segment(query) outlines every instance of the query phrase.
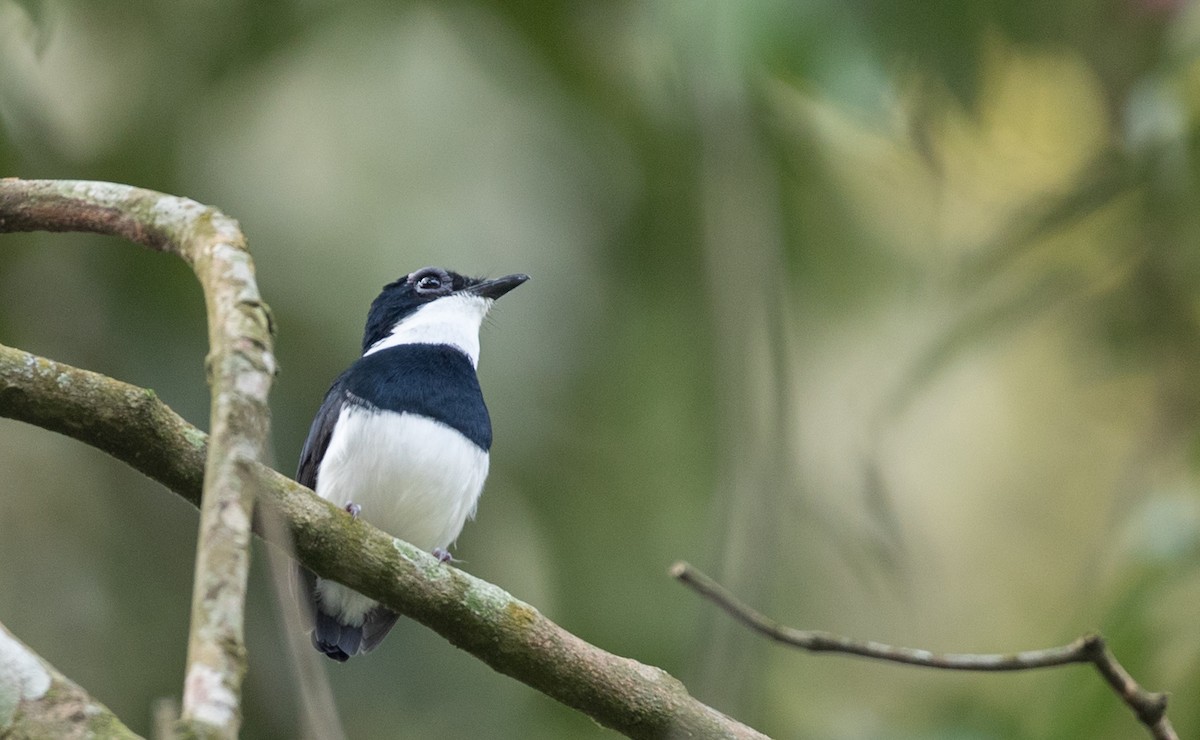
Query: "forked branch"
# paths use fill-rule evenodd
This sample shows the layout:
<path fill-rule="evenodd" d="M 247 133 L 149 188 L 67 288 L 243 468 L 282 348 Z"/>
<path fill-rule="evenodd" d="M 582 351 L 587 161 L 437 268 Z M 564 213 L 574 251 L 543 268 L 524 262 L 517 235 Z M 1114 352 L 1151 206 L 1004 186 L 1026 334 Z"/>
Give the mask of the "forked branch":
<path fill-rule="evenodd" d="M 82 231 L 118 236 L 158 251 L 176 254 L 192 268 L 205 294 L 209 335 L 208 374 L 211 387 L 211 437 L 204 475 L 204 491 L 198 540 L 181 728 L 187 735 L 235 738 L 240 725 L 240 692 L 244 672 L 243 615 L 248 571 L 253 489 L 240 472 L 244 462 L 261 460 L 269 427 L 267 396 L 275 371 L 270 314 L 257 289 L 253 265 L 237 222 L 215 209 L 184 198 L 114 183 L 0 178 L 0 232 L 49 231 Z"/>

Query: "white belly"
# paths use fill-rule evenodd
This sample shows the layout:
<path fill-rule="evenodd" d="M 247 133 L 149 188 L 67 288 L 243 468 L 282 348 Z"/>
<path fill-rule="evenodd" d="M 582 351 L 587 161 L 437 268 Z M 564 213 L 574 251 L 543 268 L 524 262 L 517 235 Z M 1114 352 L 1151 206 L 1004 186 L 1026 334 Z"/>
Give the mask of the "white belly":
<path fill-rule="evenodd" d="M 467 519 L 473 515 L 489 469 L 489 454 L 450 427 L 416 414 L 372 411 L 351 405 L 343 408 L 317 473 L 316 493 L 340 507 L 352 502 L 361 506 L 361 516 L 375 526 L 426 551 L 448 548 L 460 533 Z M 330 613 L 339 613 L 351 623 L 356 623 L 376 603 L 339 584 L 321 580 L 317 592 Z"/>
<path fill-rule="evenodd" d="M 372 411 L 350 405 L 343 408 L 318 471 L 316 493 L 341 507 L 352 502 L 362 506 L 361 516 L 372 524 L 422 549 L 447 548 L 456 539 L 467 519 L 473 515 L 489 468 L 489 454 L 450 427 L 415 414 Z"/>

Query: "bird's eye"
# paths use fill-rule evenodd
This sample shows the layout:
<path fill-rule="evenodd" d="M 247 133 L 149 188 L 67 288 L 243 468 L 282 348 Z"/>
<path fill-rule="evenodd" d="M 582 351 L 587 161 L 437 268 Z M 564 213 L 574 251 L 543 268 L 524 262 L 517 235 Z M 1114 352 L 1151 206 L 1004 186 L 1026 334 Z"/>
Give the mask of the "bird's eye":
<path fill-rule="evenodd" d="M 453 291 L 453 278 L 451 273 L 439 268 L 429 267 L 414 272 L 409 275 L 407 281 L 412 287 L 416 294 L 420 296 L 433 297 L 447 295 Z"/>

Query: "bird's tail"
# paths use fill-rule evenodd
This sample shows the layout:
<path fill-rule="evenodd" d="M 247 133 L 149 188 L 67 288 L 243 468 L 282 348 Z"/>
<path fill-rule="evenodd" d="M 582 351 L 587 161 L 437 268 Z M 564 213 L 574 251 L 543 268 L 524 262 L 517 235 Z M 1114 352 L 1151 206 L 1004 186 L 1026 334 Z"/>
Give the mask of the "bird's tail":
<path fill-rule="evenodd" d="M 339 662 L 344 662 L 356 654 L 369 652 L 377 646 L 392 628 L 398 619 L 398 614 L 380 605 L 368 612 L 361 627 L 344 624 L 334 616 L 327 614 L 318 606 L 315 610 L 315 622 L 311 637 L 314 647 L 328 657 Z"/>
<path fill-rule="evenodd" d="M 295 569 L 293 581 L 298 604 L 309 628 L 313 646 L 324 655 L 339 662 L 344 662 L 356 654 L 370 652 L 381 642 L 398 620 L 398 614 L 378 604 L 366 613 L 361 625 L 356 626 L 345 623 L 335 615 L 328 614 L 321 606 L 316 586 L 318 579 L 309 571 L 297 565 Z"/>

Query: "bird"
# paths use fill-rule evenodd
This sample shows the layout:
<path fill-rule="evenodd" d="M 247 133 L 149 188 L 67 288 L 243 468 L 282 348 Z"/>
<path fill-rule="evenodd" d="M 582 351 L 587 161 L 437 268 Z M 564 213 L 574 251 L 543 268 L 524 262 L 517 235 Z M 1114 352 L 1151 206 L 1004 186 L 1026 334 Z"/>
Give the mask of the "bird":
<path fill-rule="evenodd" d="M 368 310 L 360 357 L 334 380 L 316 414 L 301 453 L 296 480 L 335 505 L 393 535 L 431 553 L 444 562 L 451 559 L 448 550 L 474 513 L 489 470 L 492 427 L 477 375 L 480 325 L 495 301 L 529 279 L 524 273 L 492 279 L 472 278 L 438 267 L 425 267 L 385 285 Z M 339 663 L 376 648 L 399 619 L 397 613 L 336 581 L 320 578 L 297 564 L 293 576 L 314 648 Z"/>

